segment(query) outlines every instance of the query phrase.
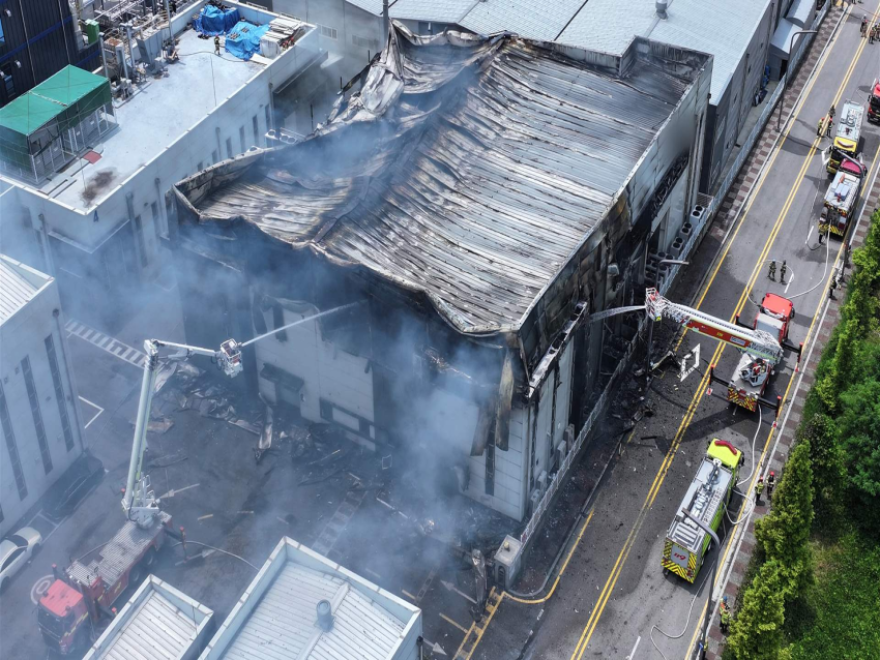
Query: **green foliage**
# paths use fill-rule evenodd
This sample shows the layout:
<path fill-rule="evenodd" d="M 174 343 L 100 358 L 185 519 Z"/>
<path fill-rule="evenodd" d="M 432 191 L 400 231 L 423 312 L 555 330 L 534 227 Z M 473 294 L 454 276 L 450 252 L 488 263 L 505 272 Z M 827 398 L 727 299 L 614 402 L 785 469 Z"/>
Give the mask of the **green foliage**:
<path fill-rule="evenodd" d="M 819 486 L 817 490 L 818 508 L 826 520 L 837 516 L 843 485 L 866 504 L 876 506 L 880 493 L 880 367 L 880 212 L 875 212 L 865 245 L 853 253 L 854 269 L 848 286 L 847 297 L 841 311 L 841 320 L 824 352 L 818 367 L 816 383 L 808 398 L 804 413 L 807 424 L 803 433 L 812 442 L 814 465 Z"/>
<path fill-rule="evenodd" d="M 791 660 L 813 660 L 819 658 L 833 658 L 837 660 L 857 660 L 880 657 L 880 568 L 880 547 L 870 540 L 852 532 L 843 537 L 840 543 L 819 552 L 816 587 L 808 592 L 806 601 L 815 618 L 799 638 L 788 649 Z"/>
<path fill-rule="evenodd" d="M 746 591 L 742 606 L 733 622 L 728 640 L 728 648 L 737 660 L 776 660 L 783 644 L 783 627 L 785 618 L 782 567 L 777 561 L 771 560 L 762 565 L 756 577 Z"/>
<path fill-rule="evenodd" d="M 845 462 L 842 447 L 838 444 L 834 421 L 827 414 L 820 412 L 808 413 L 805 406 L 805 421 L 798 430 L 796 435 L 799 442 L 809 441 L 811 452 L 814 492 L 814 502 L 818 517 L 824 521 L 835 520 L 842 514 L 841 495 L 845 486 Z M 807 402 L 814 401 L 816 397 L 809 397 Z"/>
<path fill-rule="evenodd" d="M 812 577 L 809 540 L 813 519 L 813 475 L 810 456 L 811 450 L 809 439 L 802 439 L 793 449 L 787 463 L 785 471 L 774 495 L 772 508 L 769 514 L 755 523 L 755 535 L 768 560 L 776 560 L 780 566 L 781 587 L 786 598 L 790 600 L 799 596 L 810 582 Z"/>

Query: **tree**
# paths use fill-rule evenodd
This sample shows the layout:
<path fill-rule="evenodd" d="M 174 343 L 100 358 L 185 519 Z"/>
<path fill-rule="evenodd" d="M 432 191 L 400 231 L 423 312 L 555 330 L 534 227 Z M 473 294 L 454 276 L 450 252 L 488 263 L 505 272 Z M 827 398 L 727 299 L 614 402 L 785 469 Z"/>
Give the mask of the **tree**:
<path fill-rule="evenodd" d="M 728 645 L 737 660 L 776 660 L 783 645 L 784 604 L 785 600 L 782 587 L 781 564 L 774 559 L 762 564 L 758 574 L 747 589 L 742 601 L 742 605 L 731 627 L 731 632 L 728 638 Z"/>
<path fill-rule="evenodd" d="M 801 594 L 812 578 L 812 562 L 808 543 L 814 515 L 813 506 L 813 475 L 810 456 L 811 446 L 808 439 L 803 439 L 794 446 L 774 497 L 771 512 L 755 523 L 755 535 L 767 558 L 778 562 L 783 580 L 782 587 L 786 599 L 792 599 Z"/>
<path fill-rule="evenodd" d="M 848 480 L 855 489 L 871 497 L 880 497 L 880 361 L 880 342 L 866 339 L 863 347 L 860 374 L 840 397 L 840 413 L 835 423 L 840 444 L 845 450 Z"/>

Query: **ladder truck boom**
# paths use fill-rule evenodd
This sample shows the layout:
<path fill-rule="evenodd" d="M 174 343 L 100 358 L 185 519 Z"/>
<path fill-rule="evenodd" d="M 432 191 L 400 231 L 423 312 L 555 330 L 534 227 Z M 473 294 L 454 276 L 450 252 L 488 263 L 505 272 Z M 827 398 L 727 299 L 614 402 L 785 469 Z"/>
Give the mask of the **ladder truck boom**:
<path fill-rule="evenodd" d="M 727 343 L 754 356 L 764 358 L 776 364 L 782 360 L 784 355 L 782 347 L 772 335 L 764 330 L 752 329 L 727 322 L 695 309 L 670 301 L 661 295 L 656 288 L 647 288 L 645 308 L 649 318 L 653 321 L 659 321 L 666 317 L 685 327 L 698 333 Z"/>
<path fill-rule="evenodd" d="M 161 359 L 180 359 L 195 355 L 210 357 L 215 360 L 227 376 L 234 377 L 242 371 L 240 345 L 232 338 L 222 343 L 219 349 L 209 349 L 150 339 L 144 342 L 146 356 L 128 475 L 122 506 L 127 519 L 134 521 L 142 528 L 149 528 L 160 512 L 158 500 L 150 489 L 150 481 L 148 476 L 142 474 L 144 453 L 147 446 L 146 437 L 159 363 Z M 165 356 L 160 355 L 160 348 L 176 349 L 176 353 L 171 353 Z"/>

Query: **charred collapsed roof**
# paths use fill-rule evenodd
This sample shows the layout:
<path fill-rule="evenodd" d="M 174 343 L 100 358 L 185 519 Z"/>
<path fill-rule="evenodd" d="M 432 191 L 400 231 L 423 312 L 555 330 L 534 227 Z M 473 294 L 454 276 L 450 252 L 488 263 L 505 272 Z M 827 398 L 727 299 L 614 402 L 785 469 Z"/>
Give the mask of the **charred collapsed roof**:
<path fill-rule="evenodd" d="M 300 144 L 248 154 L 217 165 L 176 185 L 182 232 L 212 253 L 235 260 L 234 238 L 256 235 L 275 248 L 291 249 L 290 259 L 314 260 L 394 290 L 436 314 L 467 337 L 510 335 L 522 341 L 526 361 L 534 365 L 566 322 L 578 302 L 591 299 L 591 275 L 601 260 L 588 257 L 602 241 L 614 242 L 627 233 L 650 202 L 670 149 L 681 149 L 694 131 L 695 116 L 684 117 L 672 128 L 674 111 L 702 75 L 708 79 L 710 57 L 637 38 L 621 58 L 499 33 L 486 37 L 450 32 L 421 38 L 395 23 L 386 49 L 365 72 L 359 92 L 343 99 L 326 124 Z M 664 138 L 666 154 L 659 158 L 658 138 L 666 126 L 689 134 Z"/>

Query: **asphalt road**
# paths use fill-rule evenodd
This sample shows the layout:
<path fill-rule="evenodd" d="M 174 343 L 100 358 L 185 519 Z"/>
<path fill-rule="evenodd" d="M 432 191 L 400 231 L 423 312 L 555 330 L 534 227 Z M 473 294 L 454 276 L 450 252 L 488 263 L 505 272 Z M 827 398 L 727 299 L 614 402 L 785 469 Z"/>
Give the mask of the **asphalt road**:
<path fill-rule="evenodd" d="M 289 536 L 313 548 L 332 523 L 336 538 L 327 556 L 423 609 L 424 636 L 435 649 L 451 655 L 470 626 L 473 588 L 470 571 L 462 571 L 460 558 L 443 539 L 452 536 L 450 520 L 468 520 L 475 529 L 497 529 L 500 517 L 461 496 L 451 501 L 419 502 L 408 494 L 407 486 L 423 477 L 398 466 L 388 490 L 380 456 L 352 447 L 327 475 L 309 464 L 316 455 L 293 459 L 288 442 L 256 463 L 251 452 L 257 437 L 224 421 L 203 417 L 193 410 L 168 414 L 175 424 L 165 434 L 150 433 L 147 472 L 162 506 L 187 533 L 189 561 L 184 562 L 182 549 L 170 540 L 154 566 L 154 574 L 214 610 L 218 626 L 228 614 L 282 536 Z M 37 514 L 30 523 L 44 534 L 43 552 L 15 576 L 0 601 L 0 658 L 49 658 L 36 623 L 36 603 L 52 582 L 52 563 L 62 568 L 113 537 L 123 523 L 120 491 L 127 474 L 142 368 L 91 342 L 74 336 L 66 342 L 77 379 L 87 446 L 105 464 L 105 478 L 70 516 L 56 526 Z M 129 346 L 141 346 L 145 335 L 181 340 L 179 318 L 168 310 L 168 296 L 154 292 L 152 299 L 145 296 L 140 318 L 130 317 L 114 336 Z M 423 535 L 418 526 L 428 520 L 435 522 L 435 534 Z M 152 460 L 179 455 L 184 460 L 162 461 L 163 467 L 150 466 Z M 127 590 L 119 603 L 124 603 L 134 589 Z"/>
<path fill-rule="evenodd" d="M 631 660 L 684 657 L 696 636 L 708 589 L 696 593 L 720 555 L 717 548 L 711 552 L 694 586 L 662 571 L 660 561 L 665 533 L 712 437 L 727 439 L 747 452 L 740 489 L 748 494 L 757 475 L 754 466 L 771 437 L 771 425 L 758 423 L 757 416 L 706 393 L 706 364 L 716 364 L 718 374 L 725 378 L 734 370 L 740 353 L 689 332 L 679 348 L 679 355 L 700 344 L 702 368 L 680 384 L 677 372 L 660 373 L 647 396 L 655 402 L 656 414 L 640 423 L 627 440 L 622 455 L 602 488 L 554 594 L 546 601 L 524 605 L 506 596 L 470 657 L 579 660 L 583 658 L 627 658 Z M 820 154 L 829 141 L 816 142 L 816 124 L 834 102 L 839 110 L 848 98 L 864 103 L 880 64 L 880 47 L 859 38 L 860 13 L 880 10 L 876 1 L 862 5 L 845 21 L 806 89 L 789 131 L 771 156 L 764 176 L 755 183 L 754 197 L 724 247 L 723 260 L 713 266 L 705 286 L 695 293 L 699 309 L 726 320 L 740 312 L 749 323 L 764 292 L 774 292 L 794 299 L 797 312 L 790 339 L 797 343 L 807 338 L 841 243 L 835 240 L 819 247 L 815 226 L 828 180 Z M 880 129 L 864 122 L 862 154 L 872 176 L 875 172 Z M 785 394 L 795 368 L 796 356 L 791 355 L 771 386 L 768 398 Z M 787 260 L 789 271 L 786 285 L 767 278 L 768 262 Z M 689 301 L 688 282 L 698 282 L 704 272 L 686 273 L 670 299 Z M 526 646 L 521 656 L 499 640 L 513 636 Z M 731 529 L 727 524 L 721 550 L 725 555 Z M 731 516 L 740 510 L 742 497 L 733 501 Z"/>

